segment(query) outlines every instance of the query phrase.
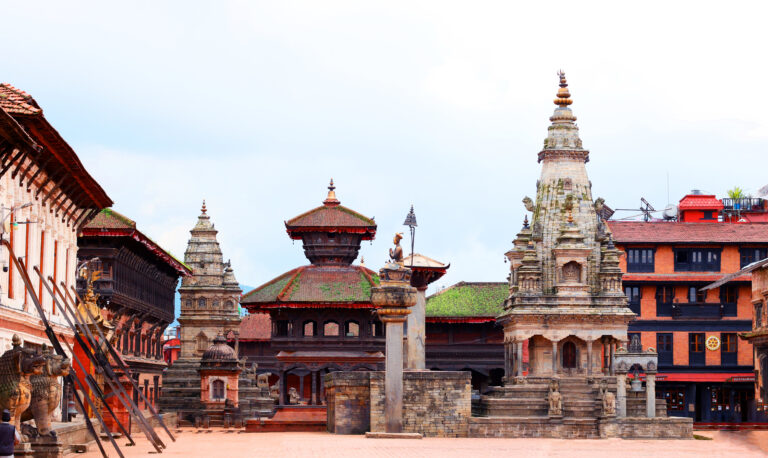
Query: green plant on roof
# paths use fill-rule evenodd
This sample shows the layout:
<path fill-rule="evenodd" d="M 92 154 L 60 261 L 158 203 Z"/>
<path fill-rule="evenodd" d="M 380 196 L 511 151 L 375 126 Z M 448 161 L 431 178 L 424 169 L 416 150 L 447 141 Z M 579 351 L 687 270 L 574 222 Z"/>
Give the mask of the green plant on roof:
<path fill-rule="evenodd" d="M 747 197 L 745 192 L 742 187 L 734 186 L 735 187 L 727 191 L 727 194 L 729 198 L 734 199 L 741 199 Z"/>
<path fill-rule="evenodd" d="M 507 283 L 490 283 L 486 284 L 471 284 L 457 285 L 438 294 L 431 296 L 426 302 L 426 315 L 437 317 L 494 317 L 503 312 L 503 303 L 509 294 L 509 288 Z"/>

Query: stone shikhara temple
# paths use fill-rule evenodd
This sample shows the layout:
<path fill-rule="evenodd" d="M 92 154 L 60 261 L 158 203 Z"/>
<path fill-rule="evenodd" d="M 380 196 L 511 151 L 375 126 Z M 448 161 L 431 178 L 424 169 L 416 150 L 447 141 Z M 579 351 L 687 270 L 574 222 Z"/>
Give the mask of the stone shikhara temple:
<path fill-rule="evenodd" d="M 638 339 L 628 345 L 627 324 L 635 318 L 623 290 L 618 251 L 600 215 L 604 200 L 593 200 L 585 164 L 590 158 L 579 136 L 565 75 L 561 71 L 556 106 L 542 151 L 537 155 L 542 168 L 535 201 L 527 197 L 522 201 L 532 214 L 530 225 L 527 219 L 507 257 L 511 260 L 510 294 L 497 321 L 504 326 L 505 385 L 491 389 L 470 404 L 469 376 L 461 378 L 461 372 L 405 371 L 403 389 L 403 431 L 433 436 L 471 437 L 664 438 L 692 438 L 692 421 L 688 418 L 667 418 L 665 400 L 655 400 L 654 375 L 658 367 L 656 350 L 642 348 Z M 326 375 L 329 432 L 350 433 L 381 430 L 382 410 L 381 373 L 342 372 Z M 523 360 L 525 347 L 529 356 L 527 363 Z"/>
<path fill-rule="evenodd" d="M 181 346 L 180 357 L 163 373 L 163 385 L 159 405 L 163 412 L 178 412 L 180 424 L 203 423 L 215 424 L 229 420 L 242 420 L 261 413 L 271 413 L 274 402 L 269 396 L 269 392 L 257 387 L 255 368 L 246 366 L 244 362 L 237 359 L 237 341 L 234 350 L 227 346 L 225 336 L 231 333 L 237 333 L 241 318 L 238 311 L 238 304 L 242 291 L 228 262 L 224 263 L 222 252 L 217 239 L 217 231 L 211 222 L 204 202 L 201 212 L 191 234 L 184 260 L 194 273 L 184 278 L 179 290 L 181 298 L 181 313 L 178 319 L 181 326 Z"/>

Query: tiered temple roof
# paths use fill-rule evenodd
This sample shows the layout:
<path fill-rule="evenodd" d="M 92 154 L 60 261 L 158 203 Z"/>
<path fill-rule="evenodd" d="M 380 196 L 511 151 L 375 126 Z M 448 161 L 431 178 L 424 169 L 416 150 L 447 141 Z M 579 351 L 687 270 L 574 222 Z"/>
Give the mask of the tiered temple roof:
<path fill-rule="evenodd" d="M 352 308 L 372 308 L 370 301 L 371 289 L 379 284 L 378 274 L 365 267 L 351 264 L 357 257 L 361 242 L 375 237 L 377 227 L 374 220 L 341 205 L 335 194 L 335 187 L 331 179 L 328 194 L 322 205 L 285 222 L 288 235 L 295 240 L 302 240 L 305 254 L 312 264 L 294 269 L 279 276 L 246 294 L 242 297 L 241 304 L 253 312 L 284 307 L 314 308 L 319 307 Z"/>

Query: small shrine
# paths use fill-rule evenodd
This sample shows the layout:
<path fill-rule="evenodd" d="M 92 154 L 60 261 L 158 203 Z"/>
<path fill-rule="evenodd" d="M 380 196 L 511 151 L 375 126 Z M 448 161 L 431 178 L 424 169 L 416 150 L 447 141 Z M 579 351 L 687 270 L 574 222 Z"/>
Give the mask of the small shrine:
<path fill-rule="evenodd" d="M 205 407 L 206 414 L 210 417 L 219 416 L 223 417 L 238 408 L 239 403 L 238 386 L 239 378 L 242 368 L 234 349 L 228 345 L 225 337 L 220 334 L 214 340 L 212 345 L 203 353 L 198 371 L 200 376 L 201 401 Z"/>

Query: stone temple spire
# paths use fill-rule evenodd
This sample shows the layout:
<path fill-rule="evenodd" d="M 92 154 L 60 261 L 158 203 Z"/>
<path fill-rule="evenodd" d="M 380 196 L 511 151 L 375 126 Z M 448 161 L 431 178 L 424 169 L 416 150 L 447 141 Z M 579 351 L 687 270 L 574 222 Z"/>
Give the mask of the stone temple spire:
<path fill-rule="evenodd" d="M 566 78 L 565 74 L 562 70 L 558 72 L 559 80 L 559 89 L 557 93 L 557 98 L 553 101 L 557 107 L 550 119 L 552 123 L 548 130 L 548 135 L 544 142 L 544 150 L 538 154 L 540 163 L 547 155 L 547 151 L 568 151 L 581 152 L 585 162 L 588 161 L 588 152 L 583 149 L 577 125 L 575 124 L 576 118 L 569 107 L 573 103 Z"/>
<path fill-rule="evenodd" d="M 222 253 L 217 240 L 217 231 L 211 222 L 204 200 L 201 212 L 195 225 L 190 232 L 191 234 L 185 254 L 184 262 L 193 270 L 192 276 L 183 278 L 182 286 L 211 286 L 223 284 L 224 266 Z"/>

